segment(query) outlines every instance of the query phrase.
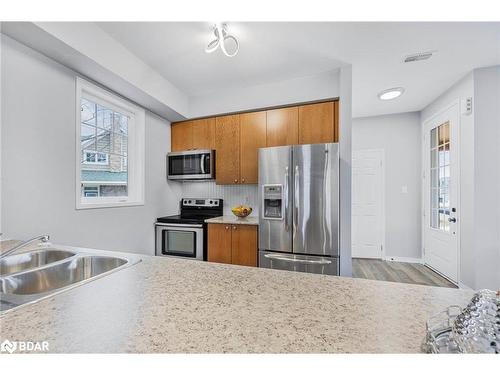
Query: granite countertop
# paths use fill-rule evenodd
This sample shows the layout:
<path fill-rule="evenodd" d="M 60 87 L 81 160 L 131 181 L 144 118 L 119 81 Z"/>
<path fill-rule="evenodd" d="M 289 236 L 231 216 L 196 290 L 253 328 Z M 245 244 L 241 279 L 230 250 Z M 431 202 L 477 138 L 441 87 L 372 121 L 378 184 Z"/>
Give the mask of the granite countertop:
<path fill-rule="evenodd" d="M 204 220 L 206 223 L 219 224 L 225 224 L 246 225 L 259 225 L 259 220 L 257 216 L 249 216 L 245 218 L 239 218 L 233 215 L 234 216 L 222 216 Z"/>
<path fill-rule="evenodd" d="M 225 352 L 292 353 L 354 353 L 412 353 L 419 352 L 425 333 L 425 321 L 433 314 L 452 304 L 465 305 L 472 296 L 471 291 L 366 280 L 219 264 L 164 257 L 142 256 L 142 262 L 104 277 L 38 302 L 0 315 L 0 342 L 6 339 L 13 341 L 48 341 L 50 352 L 160 352 L 215 353 Z"/>

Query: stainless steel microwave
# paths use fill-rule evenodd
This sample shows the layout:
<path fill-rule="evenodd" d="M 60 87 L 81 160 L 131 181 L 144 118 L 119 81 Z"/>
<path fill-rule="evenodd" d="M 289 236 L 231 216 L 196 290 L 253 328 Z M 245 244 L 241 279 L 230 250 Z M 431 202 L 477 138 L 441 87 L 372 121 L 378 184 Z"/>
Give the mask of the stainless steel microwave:
<path fill-rule="evenodd" d="M 215 178 L 215 166 L 214 162 L 215 154 L 215 150 L 189 150 L 191 151 L 171 152 L 167 154 L 167 178 L 173 180 L 209 180 Z"/>

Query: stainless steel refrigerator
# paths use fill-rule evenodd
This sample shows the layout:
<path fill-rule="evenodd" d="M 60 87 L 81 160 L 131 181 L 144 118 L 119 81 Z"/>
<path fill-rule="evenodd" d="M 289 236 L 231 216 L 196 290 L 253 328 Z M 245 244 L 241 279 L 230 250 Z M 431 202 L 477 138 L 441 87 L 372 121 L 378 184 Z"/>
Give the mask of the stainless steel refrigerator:
<path fill-rule="evenodd" d="M 259 152 L 259 267 L 335 275 L 339 275 L 339 151 L 337 143 L 261 148 Z"/>

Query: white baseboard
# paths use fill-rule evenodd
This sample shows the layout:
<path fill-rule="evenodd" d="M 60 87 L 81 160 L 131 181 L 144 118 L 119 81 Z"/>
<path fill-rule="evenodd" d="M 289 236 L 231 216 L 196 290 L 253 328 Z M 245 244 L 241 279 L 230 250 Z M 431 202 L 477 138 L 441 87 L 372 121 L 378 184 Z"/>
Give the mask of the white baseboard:
<path fill-rule="evenodd" d="M 419 258 L 404 257 L 386 256 L 385 255 L 384 260 L 387 261 L 401 262 L 408 263 L 414 263 L 423 264 L 423 259 Z"/>

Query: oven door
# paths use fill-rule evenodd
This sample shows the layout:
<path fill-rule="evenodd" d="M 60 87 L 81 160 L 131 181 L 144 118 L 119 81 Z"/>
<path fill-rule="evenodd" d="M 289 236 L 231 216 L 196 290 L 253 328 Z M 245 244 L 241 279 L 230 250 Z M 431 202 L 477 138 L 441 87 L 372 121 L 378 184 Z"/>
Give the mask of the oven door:
<path fill-rule="evenodd" d="M 195 150 L 191 151 L 172 152 L 167 155 L 167 175 L 168 179 L 177 180 L 188 180 L 211 179 L 215 178 L 214 169 L 214 154 L 213 150 Z"/>
<path fill-rule="evenodd" d="M 200 260 L 204 260 L 204 254 L 203 247 L 204 235 L 203 224 L 172 224 L 156 223 L 156 256 L 175 256 Z"/>

